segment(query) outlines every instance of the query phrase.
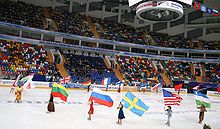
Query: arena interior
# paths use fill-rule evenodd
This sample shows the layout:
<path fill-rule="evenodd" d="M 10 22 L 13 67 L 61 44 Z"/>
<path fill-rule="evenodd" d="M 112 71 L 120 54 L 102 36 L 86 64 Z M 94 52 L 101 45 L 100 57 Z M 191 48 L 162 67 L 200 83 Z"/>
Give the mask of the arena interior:
<path fill-rule="evenodd" d="M 5 129 L 108 129 L 118 128 L 125 129 L 164 129 L 168 128 L 175 129 L 220 129 L 220 14 L 220 0 L 215 0 L 0 0 L 0 105 L 1 123 L 0 128 Z M 115 124 L 117 121 L 118 105 L 128 91 L 132 92 L 150 108 L 140 118 L 128 110 L 124 108 L 125 118 L 122 125 Z M 178 94 L 183 98 L 180 106 L 172 106 L 173 113 L 170 128 L 165 123 L 168 116 L 165 115 L 162 88 L 177 93 L 174 89 L 177 84 L 181 84 L 181 88 Z M 70 77 L 66 87 L 69 95 L 66 103 L 56 97 L 54 100 L 56 112 L 47 114 L 47 106 L 53 82 L 59 83 L 64 77 Z M 95 103 L 91 122 L 87 120 L 89 106 L 88 101 L 93 88 L 98 88 L 113 98 L 115 104 L 110 108 Z M 207 109 L 203 123 L 198 123 L 199 111 L 196 107 L 193 92 L 195 88 L 209 98 L 212 107 Z M 14 103 L 15 94 L 9 92 L 20 75 L 24 77 L 30 75 L 34 75 L 31 81 L 29 89 L 23 90 L 20 103 Z M 158 84 L 162 85 L 156 90 L 152 89 Z M 108 79 L 108 83 L 103 85 L 104 79 Z M 210 126 L 204 128 L 204 123 Z M 89 81 L 89 85 L 82 85 Z"/>

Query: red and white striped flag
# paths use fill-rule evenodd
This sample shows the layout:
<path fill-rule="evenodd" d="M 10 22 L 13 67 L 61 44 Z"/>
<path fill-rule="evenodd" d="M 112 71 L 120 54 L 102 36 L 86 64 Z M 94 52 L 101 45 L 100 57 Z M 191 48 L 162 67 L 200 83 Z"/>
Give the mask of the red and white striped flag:
<path fill-rule="evenodd" d="M 180 106 L 182 100 L 183 100 L 180 96 L 169 91 L 163 89 L 162 92 L 163 90 L 164 104 L 166 106 L 171 106 L 175 105 Z"/>

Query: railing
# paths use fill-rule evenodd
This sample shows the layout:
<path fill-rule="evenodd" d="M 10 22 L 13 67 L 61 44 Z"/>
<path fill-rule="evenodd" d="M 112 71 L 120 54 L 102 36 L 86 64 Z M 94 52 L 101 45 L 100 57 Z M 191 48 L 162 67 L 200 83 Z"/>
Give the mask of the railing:
<path fill-rule="evenodd" d="M 96 52 L 105 53 L 116 55 L 126 55 L 134 57 L 138 56 L 140 57 L 153 59 L 164 60 L 184 61 L 191 62 L 202 62 L 219 63 L 220 61 L 220 59 L 202 59 L 186 58 L 172 57 L 156 55 L 142 54 L 139 53 L 125 52 L 115 50 L 111 50 L 99 48 L 93 47 L 82 46 L 69 44 L 59 43 L 58 42 L 44 41 L 33 39 L 24 38 L 20 37 L 12 36 L 8 35 L 0 34 L 0 39 L 11 40 L 19 42 L 29 43 L 36 44 L 41 44 L 49 46 L 60 47 L 64 48 L 81 50 L 90 51 Z"/>
<path fill-rule="evenodd" d="M 4 37 L 6 36 L 2 33 L 6 33 L 8 35 L 14 35 L 16 36 L 34 39 L 41 40 L 41 42 L 54 41 L 62 43 L 66 42 L 70 39 L 70 43 L 74 45 L 75 49 L 77 45 L 78 48 L 85 48 L 85 46 L 96 46 L 97 50 L 98 48 L 103 48 L 105 49 L 98 49 L 100 50 L 105 50 L 102 52 L 105 52 L 109 50 L 115 52 L 116 50 L 120 50 L 120 52 L 124 53 L 129 52 L 131 53 L 133 49 L 140 49 L 140 52 L 138 54 L 144 55 L 148 55 L 148 57 L 155 57 L 157 56 L 161 58 L 165 57 L 169 57 L 168 56 L 163 56 L 163 53 L 171 53 L 171 58 L 170 56 L 169 59 L 177 57 L 181 57 L 186 58 L 186 60 L 193 58 L 191 55 L 198 53 L 198 54 L 202 54 L 204 56 L 201 58 L 205 58 L 207 59 L 211 57 L 214 59 L 219 60 L 220 54 L 220 50 L 206 50 L 188 49 L 172 48 L 153 46 L 138 44 L 128 43 L 102 39 L 96 38 L 86 37 L 82 36 L 74 35 L 58 32 L 49 31 L 40 29 L 23 26 L 9 23 L 1 22 L 0 23 L 0 32 L 4 35 L 0 35 Z M 59 46 L 65 46 L 70 44 L 59 44 Z M 211 55 L 210 57 L 206 56 L 207 54 Z M 31 39 L 29 42 L 32 43 Z M 153 51 L 154 55 L 151 54 Z M 122 48 L 122 47 L 126 49 L 120 49 Z M 202 61 L 205 59 L 200 59 Z M 91 49 L 91 47 L 88 48 Z M 129 50 L 127 50 L 128 47 Z M 88 44 L 91 43 L 90 45 Z"/>

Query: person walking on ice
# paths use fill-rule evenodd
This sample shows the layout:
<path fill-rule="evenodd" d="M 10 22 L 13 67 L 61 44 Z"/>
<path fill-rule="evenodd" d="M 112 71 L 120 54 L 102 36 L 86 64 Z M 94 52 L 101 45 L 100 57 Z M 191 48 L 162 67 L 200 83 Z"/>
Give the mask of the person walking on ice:
<path fill-rule="evenodd" d="M 94 100 L 89 101 L 90 107 L 88 114 L 89 114 L 88 120 L 91 120 L 91 116 L 94 112 L 93 101 Z"/>
<path fill-rule="evenodd" d="M 168 115 L 167 121 L 166 125 L 169 126 L 170 126 L 170 120 L 172 116 L 172 113 L 171 106 L 167 106 L 169 107 L 165 110 L 167 112 L 164 114 Z"/>
<path fill-rule="evenodd" d="M 199 114 L 199 122 L 197 123 L 201 124 L 204 119 L 204 112 L 206 112 L 207 111 L 204 105 L 202 105 L 199 107 L 197 108 L 200 109 Z"/>
<path fill-rule="evenodd" d="M 116 123 L 121 125 L 122 123 L 122 119 L 124 119 L 125 118 L 123 110 L 123 105 L 120 101 L 119 107 L 116 109 L 119 109 L 118 118 L 118 122 L 116 122 Z"/>
<path fill-rule="evenodd" d="M 22 88 L 23 87 L 19 86 L 16 91 L 15 93 L 16 97 L 15 101 L 14 100 L 14 104 L 16 102 L 19 103 L 21 99 L 22 93 Z"/>

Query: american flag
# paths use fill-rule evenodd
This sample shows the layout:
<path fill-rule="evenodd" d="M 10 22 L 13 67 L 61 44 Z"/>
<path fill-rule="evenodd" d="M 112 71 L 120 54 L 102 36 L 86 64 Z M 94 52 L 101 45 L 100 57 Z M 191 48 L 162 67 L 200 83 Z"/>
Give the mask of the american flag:
<path fill-rule="evenodd" d="M 165 106 L 171 106 L 176 105 L 180 106 L 180 104 L 183 99 L 178 95 L 164 89 L 162 90 L 163 92 L 164 102 Z"/>

